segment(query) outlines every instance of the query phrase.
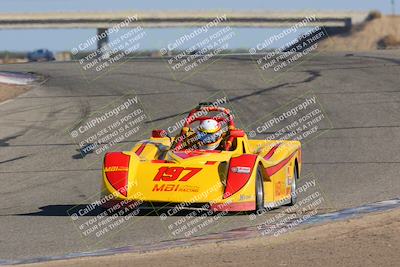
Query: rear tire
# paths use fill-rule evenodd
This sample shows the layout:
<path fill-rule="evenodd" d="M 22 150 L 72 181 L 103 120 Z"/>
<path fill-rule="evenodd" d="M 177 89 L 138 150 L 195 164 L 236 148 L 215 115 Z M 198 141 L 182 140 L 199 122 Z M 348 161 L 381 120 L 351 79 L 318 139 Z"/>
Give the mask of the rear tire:
<path fill-rule="evenodd" d="M 264 189 L 262 171 L 260 166 L 259 168 L 258 166 L 257 171 L 255 186 L 256 204 L 256 211 L 259 211 L 264 209 Z"/>

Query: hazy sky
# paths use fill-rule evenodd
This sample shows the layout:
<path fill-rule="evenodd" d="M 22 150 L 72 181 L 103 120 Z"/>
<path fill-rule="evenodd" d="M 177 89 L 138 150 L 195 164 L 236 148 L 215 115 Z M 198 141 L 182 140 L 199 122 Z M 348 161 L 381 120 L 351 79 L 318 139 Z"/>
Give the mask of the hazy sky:
<path fill-rule="evenodd" d="M 261 0 L 249 1 L 227 0 L 209 0 L 195 1 L 185 0 L 181 1 L 149 0 L 141 1 L 125 0 L 6 0 L 1 0 L 0 13 L 19 12 L 80 11 L 97 11 L 134 10 L 200 10 L 214 9 L 223 10 L 312 10 L 343 10 L 366 11 L 377 9 L 384 13 L 391 13 L 391 0 L 336 0 L 332 1 L 318 0 Z M 42 30 L 0 30 L 0 50 L 25 51 L 40 48 L 48 48 L 54 51 L 69 50 L 80 42 L 95 34 L 95 30 L 86 29 L 82 30 Z M 159 49 L 182 34 L 192 30 L 190 29 L 173 29 L 146 29 L 147 36 L 141 46 L 149 49 Z M 266 36 L 279 31 L 275 29 L 235 29 L 237 36 L 231 43 L 234 48 L 245 47 L 250 47 Z M 396 2 L 396 7 L 400 12 L 400 4 Z"/>
<path fill-rule="evenodd" d="M 336 0 L 332 1 L 322 0 L 249 0 L 244 1 L 236 0 L 203 0 L 199 1 L 181 0 L 173 0 L 169 1 L 163 0 L 145 0 L 141 1 L 127 0 L 1 0 L 0 12 L 20 12 L 61 11 L 98 10 L 96 11 L 110 10 L 133 9 L 149 10 L 150 9 L 156 10 L 169 9 L 231 9 L 240 10 L 247 9 L 288 10 L 302 10 L 307 9 L 330 10 L 365 10 L 378 9 L 385 13 L 390 12 L 391 8 L 391 0 Z"/>

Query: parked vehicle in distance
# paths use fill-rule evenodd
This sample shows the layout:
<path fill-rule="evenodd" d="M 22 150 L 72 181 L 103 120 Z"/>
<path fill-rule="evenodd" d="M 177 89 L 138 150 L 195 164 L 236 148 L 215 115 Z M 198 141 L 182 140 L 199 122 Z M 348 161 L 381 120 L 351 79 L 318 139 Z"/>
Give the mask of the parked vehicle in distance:
<path fill-rule="evenodd" d="M 44 61 L 51 61 L 55 60 L 54 54 L 50 51 L 47 49 L 40 49 L 27 53 L 27 57 L 29 62 Z"/>

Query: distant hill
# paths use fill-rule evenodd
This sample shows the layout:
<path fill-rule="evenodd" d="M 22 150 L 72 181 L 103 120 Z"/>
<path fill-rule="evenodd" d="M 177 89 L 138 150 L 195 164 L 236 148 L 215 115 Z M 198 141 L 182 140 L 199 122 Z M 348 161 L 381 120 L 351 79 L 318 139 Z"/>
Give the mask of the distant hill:
<path fill-rule="evenodd" d="M 325 51 L 368 51 L 389 48 L 400 48 L 400 16 L 380 16 L 376 18 L 373 18 L 353 27 L 353 28 L 349 33 L 333 36 L 323 41 L 319 44 L 319 49 Z"/>

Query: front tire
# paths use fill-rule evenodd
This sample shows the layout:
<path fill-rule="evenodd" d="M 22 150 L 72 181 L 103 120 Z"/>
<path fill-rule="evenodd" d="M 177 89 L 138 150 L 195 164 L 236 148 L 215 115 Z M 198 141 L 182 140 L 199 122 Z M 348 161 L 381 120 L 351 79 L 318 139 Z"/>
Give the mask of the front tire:
<path fill-rule="evenodd" d="M 296 191 L 297 187 L 298 173 L 297 167 L 295 165 L 294 171 L 294 175 L 291 186 L 291 199 L 289 205 L 290 206 L 292 206 L 296 204 L 297 202 L 297 195 Z"/>
<path fill-rule="evenodd" d="M 263 180 L 262 171 L 260 167 L 259 168 L 258 166 L 257 171 L 255 186 L 256 204 L 256 211 L 259 211 L 264 209 L 264 187 Z"/>

